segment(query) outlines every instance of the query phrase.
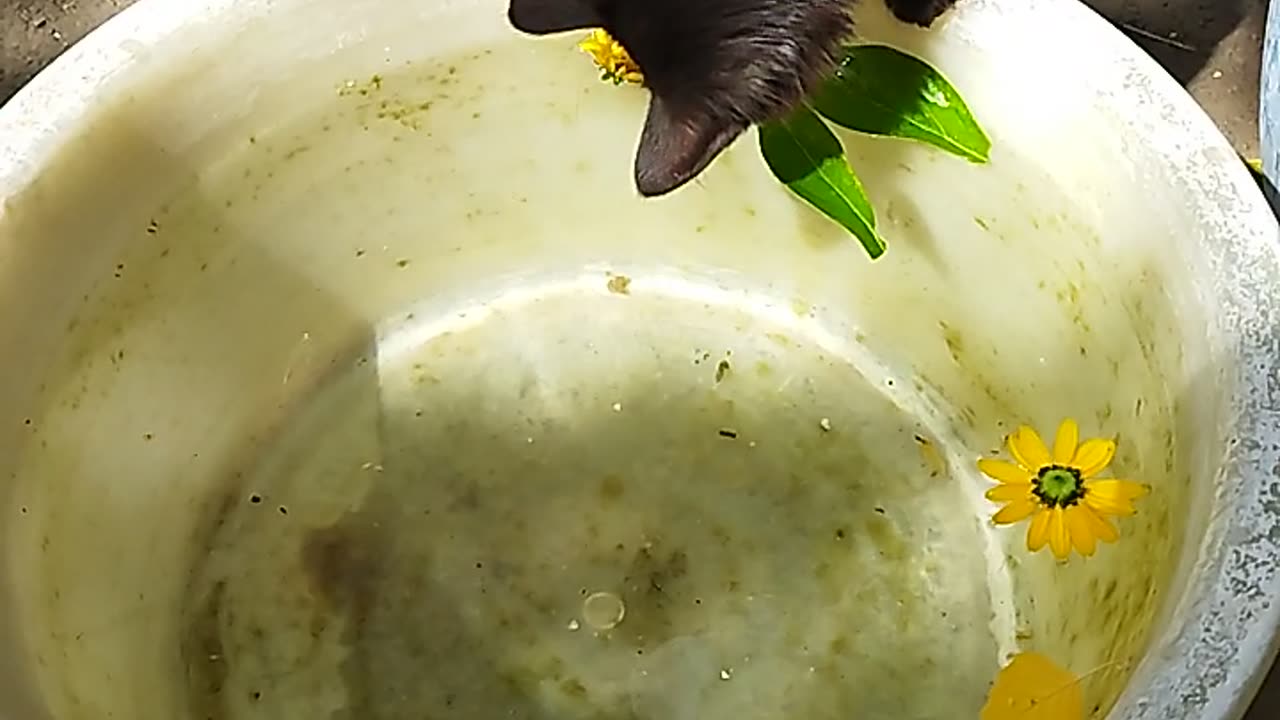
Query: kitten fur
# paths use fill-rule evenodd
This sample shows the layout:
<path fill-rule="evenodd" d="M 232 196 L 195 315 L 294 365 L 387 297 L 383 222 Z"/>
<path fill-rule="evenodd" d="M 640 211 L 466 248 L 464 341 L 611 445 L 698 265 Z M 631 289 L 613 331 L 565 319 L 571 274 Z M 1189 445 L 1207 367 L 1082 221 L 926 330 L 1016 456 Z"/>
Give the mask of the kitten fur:
<path fill-rule="evenodd" d="M 540 35 L 602 27 L 621 43 L 640 67 L 652 97 L 636 153 L 634 173 L 637 190 L 647 198 L 667 194 L 695 178 L 748 127 L 784 116 L 806 97 L 834 67 L 840 47 L 852 36 L 851 0 L 510 0 L 509 22 L 520 31 Z M 958 0 L 883 0 L 897 18 L 926 28 Z"/>

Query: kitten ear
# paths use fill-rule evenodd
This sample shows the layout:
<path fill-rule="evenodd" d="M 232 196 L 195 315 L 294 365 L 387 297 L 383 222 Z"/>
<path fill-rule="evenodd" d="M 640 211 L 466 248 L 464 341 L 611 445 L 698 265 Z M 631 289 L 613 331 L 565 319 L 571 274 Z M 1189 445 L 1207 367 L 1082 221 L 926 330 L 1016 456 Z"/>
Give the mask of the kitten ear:
<path fill-rule="evenodd" d="M 635 180 L 637 189 L 644 197 L 654 197 L 666 194 L 687 183 L 699 174 L 748 127 L 746 123 L 711 119 L 704 113 L 680 113 L 655 95 L 651 99 L 635 160 Z"/>
<path fill-rule="evenodd" d="M 603 24 L 603 20 L 593 0 L 511 0 L 508 12 L 509 21 L 516 29 L 529 34 L 542 35 L 571 30 L 599 27 Z"/>

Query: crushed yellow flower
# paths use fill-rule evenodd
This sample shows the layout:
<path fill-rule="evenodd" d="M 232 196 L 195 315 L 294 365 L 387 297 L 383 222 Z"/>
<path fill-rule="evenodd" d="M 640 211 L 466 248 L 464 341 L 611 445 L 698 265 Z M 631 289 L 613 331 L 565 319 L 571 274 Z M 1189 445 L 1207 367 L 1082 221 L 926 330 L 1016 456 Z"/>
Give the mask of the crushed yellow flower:
<path fill-rule="evenodd" d="M 590 55 L 602 72 L 602 80 L 620 84 L 627 82 L 641 85 L 643 78 L 640 69 L 624 47 L 603 29 L 596 29 L 578 45 L 579 49 Z"/>
<path fill-rule="evenodd" d="M 1073 547 L 1083 557 L 1093 556 L 1098 540 L 1109 543 L 1118 539 L 1118 532 L 1106 516 L 1132 516 L 1136 511 L 1132 502 L 1148 493 L 1149 487 L 1129 480 L 1096 478 L 1114 459 L 1116 444 L 1111 440 L 1096 438 L 1079 443 L 1079 427 L 1073 419 L 1066 419 L 1060 424 L 1051 452 L 1033 428 L 1022 426 L 1009 435 L 1006 444 L 1015 463 L 985 458 L 977 462 L 980 472 L 1001 483 L 986 492 L 988 500 L 1005 504 L 991 519 L 997 525 L 1013 524 L 1031 517 L 1026 539 L 1027 548 L 1034 553 L 1047 545 L 1059 560 L 1067 560 Z"/>

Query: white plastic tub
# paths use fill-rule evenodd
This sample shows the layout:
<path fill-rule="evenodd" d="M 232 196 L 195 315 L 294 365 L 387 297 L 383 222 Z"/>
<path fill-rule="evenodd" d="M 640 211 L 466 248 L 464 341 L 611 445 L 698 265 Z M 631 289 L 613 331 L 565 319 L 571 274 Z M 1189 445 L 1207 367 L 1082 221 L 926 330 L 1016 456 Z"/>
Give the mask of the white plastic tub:
<path fill-rule="evenodd" d="M 0 528 L 0 717 L 15 720 L 207 720 L 428 718 L 974 718 L 1008 652 L 1034 648 L 1080 675 L 1095 717 L 1237 719 L 1274 653 L 1280 517 L 1276 222 L 1227 143 L 1170 77 L 1083 5 L 1065 0 L 970 0 L 931 33 L 894 24 L 875 2 L 860 12 L 864 39 L 891 43 L 937 64 L 962 92 L 995 143 L 983 167 L 902 141 L 844 136 L 891 245 L 881 262 L 777 186 L 747 136 L 690 187 L 654 202 L 636 198 L 629 173 L 645 92 L 603 84 L 571 35 L 534 41 L 509 29 L 501 1 L 143 0 L 77 45 L 0 111 Z M 1115 544 L 1064 566 L 1024 548 L 1024 526 L 992 529 L 975 461 L 1022 422 L 1047 435 L 1068 415 L 1088 434 L 1120 438 L 1114 473 L 1153 485 Z"/>

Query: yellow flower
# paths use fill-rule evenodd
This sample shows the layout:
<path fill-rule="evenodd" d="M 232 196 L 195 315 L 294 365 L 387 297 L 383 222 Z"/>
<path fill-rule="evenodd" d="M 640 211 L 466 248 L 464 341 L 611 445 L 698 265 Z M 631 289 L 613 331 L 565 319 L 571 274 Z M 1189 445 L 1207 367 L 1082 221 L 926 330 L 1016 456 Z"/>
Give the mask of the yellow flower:
<path fill-rule="evenodd" d="M 1051 453 L 1034 429 L 1022 425 L 1007 438 L 1008 449 L 1015 463 L 983 458 L 977 462 L 980 472 L 1001 483 L 986 492 L 988 500 L 1006 504 L 991 518 L 995 524 L 1013 524 L 1031 517 L 1026 540 L 1028 550 L 1035 552 L 1048 545 L 1059 560 L 1067 559 L 1073 547 L 1082 556 L 1093 556 L 1098 539 L 1111 544 L 1119 534 L 1106 516 L 1129 516 L 1136 513 L 1132 502 L 1148 493 L 1149 487 L 1129 480 L 1096 478 L 1113 460 L 1117 446 L 1111 440 L 1096 438 L 1079 445 L 1079 428 L 1074 420 L 1067 419 L 1060 423 Z"/>
<path fill-rule="evenodd" d="M 644 80 L 639 67 L 630 56 L 626 49 L 603 29 L 596 29 L 578 45 L 579 49 L 590 55 L 602 72 L 602 80 L 620 84 L 624 82 L 639 84 Z"/>

